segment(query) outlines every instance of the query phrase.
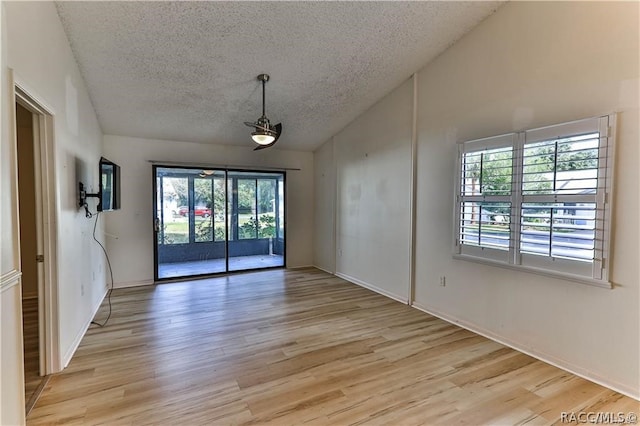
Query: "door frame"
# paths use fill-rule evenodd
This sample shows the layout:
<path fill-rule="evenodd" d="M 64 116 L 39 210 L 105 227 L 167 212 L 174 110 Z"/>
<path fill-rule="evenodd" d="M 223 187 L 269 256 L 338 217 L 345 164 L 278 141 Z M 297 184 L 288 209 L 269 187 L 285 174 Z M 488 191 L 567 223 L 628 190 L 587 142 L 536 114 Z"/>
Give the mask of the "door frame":
<path fill-rule="evenodd" d="M 52 109 L 34 95 L 34 91 L 30 90 L 26 84 L 22 82 L 9 69 L 9 76 L 11 83 L 11 104 L 14 148 L 17 156 L 17 133 L 15 104 L 18 103 L 33 114 L 33 134 L 35 173 L 36 229 L 38 255 L 44 255 L 44 262 L 38 264 L 38 297 L 39 349 L 40 375 L 49 375 L 61 371 L 63 367 L 60 354 L 59 331 L 57 253 L 57 221 L 55 179 L 55 163 L 54 114 Z M 16 189 L 16 210 L 19 194 Z M 19 210 L 15 211 L 19 221 Z M 17 186 L 17 168 L 15 177 Z M 19 254 L 19 237 L 18 239 L 18 256 Z"/>
<path fill-rule="evenodd" d="M 283 268 L 286 268 L 287 262 L 287 244 L 286 240 L 287 230 L 287 219 L 286 186 L 287 174 L 285 169 L 263 168 L 250 168 L 244 167 L 240 168 L 236 168 L 224 166 L 204 165 L 178 165 L 169 163 L 165 164 L 153 161 L 152 167 L 153 225 L 153 248 L 154 258 L 153 267 L 154 283 L 159 283 L 185 280 L 227 275 L 254 271 Z M 158 273 L 158 263 L 159 259 L 158 248 L 158 232 L 156 224 L 157 223 L 158 199 L 157 172 L 157 168 L 194 169 L 194 170 L 201 169 L 214 170 L 224 172 L 225 186 L 225 212 L 229 207 L 229 192 L 228 185 L 229 173 L 239 172 L 242 173 L 281 173 L 282 177 L 282 199 L 285 203 L 282 220 L 283 228 L 282 238 L 284 245 L 282 252 L 283 262 L 283 266 L 277 266 L 240 270 L 229 271 L 229 229 L 231 225 L 229 219 L 229 214 L 225 214 L 225 225 L 227 238 L 225 240 L 225 271 L 193 275 L 181 277 L 159 278 Z"/>

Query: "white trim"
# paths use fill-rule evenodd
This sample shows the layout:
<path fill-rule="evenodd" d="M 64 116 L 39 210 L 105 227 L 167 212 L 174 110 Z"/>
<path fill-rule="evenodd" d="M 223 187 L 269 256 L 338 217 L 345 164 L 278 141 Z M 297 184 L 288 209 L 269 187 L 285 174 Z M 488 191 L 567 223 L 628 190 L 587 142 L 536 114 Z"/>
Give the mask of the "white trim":
<path fill-rule="evenodd" d="M 453 253 L 457 254 L 486 257 L 496 261 L 510 262 L 511 255 L 513 251 L 513 240 L 514 222 L 513 218 L 514 208 L 513 200 L 515 192 L 514 179 L 514 173 L 517 149 L 518 133 L 508 133 L 502 135 L 458 143 L 457 148 L 454 207 L 455 219 L 453 225 L 454 238 L 453 243 Z M 484 203 L 502 203 L 510 205 L 510 238 L 507 250 L 502 250 L 486 246 L 474 246 L 470 244 L 463 244 L 460 233 L 463 213 L 462 205 L 468 203 Z M 510 194 L 506 195 L 465 194 L 463 188 L 467 188 L 466 175 L 462 177 L 463 169 L 463 162 L 467 163 L 464 155 L 481 153 L 487 150 L 496 150 L 511 151 L 512 171 L 511 169 L 512 185 Z M 478 214 L 482 217 L 482 207 Z"/>
<path fill-rule="evenodd" d="M 622 383 L 615 382 L 592 371 L 587 370 L 568 361 L 523 345 L 517 342 L 494 333 L 480 326 L 444 313 L 433 308 L 417 303 L 413 303 L 412 307 L 480 335 L 556 367 L 595 383 L 613 390 L 636 400 L 640 400 L 640 391 Z"/>
<path fill-rule="evenodd" d="M 289 270 L 298 270 L 303 269 L 312 268 L 316 267 L 312 264 L 308 264 L 310 265 L 302 265 L 296 266 L 284 267 L 284 269 Z M 259 272 L 262 270 L 246 270 L 243 272 Z M 240 271 L 228 271 L 231 272 L 242 272 Z M 269 269 L 273 269 L 271 268 L 266 268 Z"/>
<path fill-rule="evenodd" d="M 336 149 L 335 136 L 331 136 L 331 167 L 333 183 L 332 193 L 333 197 L 332 226 L 332 241 L 333 243 L 331 248 L 333 251 L 333 265 L 334 272 L 331 273 L 334 274 L 338 267 L 337 247 L 338 229 L 338 212 L 337 208 L 338 204 L 338 170 L 336 156 Z"/>
<path fill-rule="evenodd" d="M 316 265 L 313 265 L 313 268 L 315 268 L 331 275 L 335 275 L 335 272 L 333 272 L 323 268 Z"/>
<path fill-rule="evenodd" d="M 608 289 L 611 289 L 615 286 L 609 281 L 596 280 L 590 278 L 552 270 L 533 267 L 519 264 L 517 265 L 481 257 L 462 254 L 453 254 L 454 259 L 467 261 L 494 266 L 521 272 L 532 273 L 558 279 L 566 280 Z"/>
<path fill-rule="evenodd" d="M 616 157 L 616 149 L 617 127 L 618 113 L 613 113 L 608 116 L 607 147 L 607 159 L 604 191 L 604 199 L 602 204 L 607 214 L 603 215 L 604 226 L 603 228 L 604 242 L 601 247 L 602 255 L 601 271 L 603 280 L 608 280 L 611 276 L 610 272 L 611 268 L 611 263 L 612 227 L 615 202 L 614 196 L 615 192 L 614 173 Z"/>
<path fill-rule="evenodd" d="M 333 211 L 331 212 L 333 221 L 332 232 L 333 243 L 331 248 L 333 251 L 333 267 L 334 271 L 334 275 L 338 268 L 338 262 L 339 258 L 338 253 L 338 205 L 339 201 L 338 192 L 338 168 L 336 156 L 336 146 L 335 135 L 331 137 L 331 164 L 333 176 L 333 186 L 332 190 L 333 198 Z"/>
<path fill-rule="evenodd" d="M 63 368 L 66 368 L 71 360 L 86 333 L 106 296 L 109 290 L 106 288 L 103 294 L 98 300 L 98 303 L 93 307 L 91 315 L 84 326 L 82 327 L 81 331 L 77 334 L 68 350 L 62 359 L 63 363 Z"/>
<path fill-rule="evenodd" d="M 39 264 L 38 276 L 39 307 L 40 347 L 41 373 L 48 374 L 57 373 L 63 369 L 60 344 L 58 313 L 57 231 L 56 187 L 55 164 L 55 132 L 53 110 L 32 93 L 35 93 L 10 70 L 12 103 L 14 110 L 16 101 L 26 107 L 36 118 L 34 125 L 34 161 L 36 161 L 36 199 L 38 212 L 37 216 L 38 250 L 45 258 L 44 264 Z M 14 131 L 13 149 L 17 149 L 17 139 Z M 18 192 L 14 197 L 17 203 Z M 13 121 L 15 130 L 15 115 Z"/>
<path fill-rule="evenodd" d="M 31 113 L 32 121 L 33 168 L 34 172 L 35 211 L 36 221 L 35 225 L 36 229 L 36 254 L 44 256 L 45 245 L 47 241 L 45 235 L 44 214 L 43 201 L 44 197 L 43 187 L 46 182 L 46 169 L 43 165 L 44 158 L 43 151 L 47 153 L 43 146 L 46 139 L 46 123 L 45 116 L 33 111 L 34 110 L 39 111 L 36 106 L 30 103 L 29 109 Z M 39 374 L 44 375 L 47 370 L 47 356 L 46 352 L 47 340 L 46 333 L 44 332 L 47 322 L 45 312 L 48 301 L 43 297 L 38 296 L 44 295 L 47 288 L 47 265 L 43 262 L 36 262 L 36 269 L 37 287 L 35 296 L 38 298 L 38 322 Z M 21 103 L 28 102 L 26 96 L 19 95 Z"/>
<path fill-rule="evenodd" d="M 557 124 L 534 129 L 524 130 L 526 137 L 526 144 L 535 143 L 545 141 L 570 135 L 579 134 L 587 132 L 599 132 L 599 119 L 606 116 L 601 117 L 595 117 Z"/>
<path fill-rule="evenodd" d="M 13 270 L 1 275 L 0 278 L 0 293 L 3 293 L 7 290 L 19 284 L 20 284 L 20 280 L 22 275 L 22 272 L 16 269 Z"/>
<path fill-rule="evenodd" d="M 143 286 L 154 285 L 155 283 L 153 279 L 149 279 L 151 280 L 147 280 L 133 281 L 123 282 L 113 283 L 113 288 L 116 289 L 125 288 L 138 287 Z"/>
<path fill-rule="evenodd" d="M 522 218 L 522 210 L 523 196 L 521 190 L 524 178 L 522 174 L 524 166 L 524 159 L 523 154 L 525 139 L 525 133 L 519 133 L 515 141 L 514 158 L 513 157 L 512 189 L 510 235 L 510 241 L 509 264 L 520 265 L 522 262 L 522 254 L 520 250 L 522 237 L 520 226 Z"/>
<path fill-rule="evenodd" d="M 461 252 L 460 229 L 460 218 L 461 210 L 460 206 L 461 200 L 461 179 L 462 167 L 463 145 L 458 143 L 455 150 L 455 155 L 456 155 L 454 168 L 455 174 L 454 183 L 455 193 L 453 199 L 453 205 L 454 217 L 452 229 L 453 236 L 452 241 L 452 254 L 458 254 Z"/>
<path fill-rule="evenodd" d="M 415 300 L 416 272 L 416 245 L 417 238 L 416 234 L 417 214 L 417 169 L 418 157 L 417 153 L 418 145 L 418 133 L 417 129 L 418 117 L 418 93 L 419 89 L 418 82 L 418 73 L 414 73 L 412 77 L 413 81 L 413 96 L 411 154 L 411 164 L 409 190 L 410 197 L 409 204 L 409 210 L 410 214 L 409 223 L 409 273 L 408 302 L 410 303 Z"/>
<path fill-rule="evenodd" d="M 363 281 L 345 274 L 338 272 L 337 271 L 334 275 L 345 280 L 385 296 L 404 304 L 410 304 L 407 296 L 401 296 Z"/>
<path fill-rule="evenodd" d="M 485 247 L 468 244 L 459 244 L 459 251 L 454 255 L 464 259 L 468 257 L 485 259 L 489 261 L 504 264 L 509 264 L 509 258 L 510 250 L 501 250 L 489 247 Z"/>
<path fill-rule="evenodd" d="M 39 96 L 35 95 L 36 91 L 34 90 L 18 76 L 11 70 L 13 77 L 13 86 L 19 89 L 22 93 L 27 95 L 29 98 L 20 98 L 21 101 L 27 104 L 28 109 L 35 110 L 42 114 L 51 116 L 55 115 L 54 109 L 49 105 L 41 98 Z M 15 95 L 15 88 L 14 93 Z"/>
<path fill-rule="evenodd" d="M 20 249 L 19 197 L 18 176 L 17 129 L 17 118 L 15 88 L 15 80 L 13 70 L 9 68 L 7 74 L 10 86 L 9 99 L 9 119 L 8 128 L 9 126 L 10 147 L 9 152 L 10 158 L 9 162 L 10 166 L 9 172 L 12 179 L 11 192 L 11 225 L 12 251 L 12 261 L 14 270 L 20 270 L 21 266 Z"/>
<path fill-rule="evenodd" d="M 465 141 L 458 142 L 458 145 L 462 153 L 473 152 L 506 147 L 511 147 L 518 133 L 511 132 L 506 134 Z"/>

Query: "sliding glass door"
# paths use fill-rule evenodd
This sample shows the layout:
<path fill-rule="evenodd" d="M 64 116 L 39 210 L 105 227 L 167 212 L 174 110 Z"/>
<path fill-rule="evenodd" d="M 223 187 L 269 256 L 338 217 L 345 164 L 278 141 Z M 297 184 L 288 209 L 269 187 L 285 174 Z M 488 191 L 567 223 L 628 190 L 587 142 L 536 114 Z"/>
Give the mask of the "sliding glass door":
<path fill-rule="evenodd" d="M 213 170 L 154 166 L 155 186 L 155 279 L 159 280 L 216 274 L 234 271 L 279 267 L 285 266 L 284 188 L 284 172 L 260 172 L 217 169 Z"/>

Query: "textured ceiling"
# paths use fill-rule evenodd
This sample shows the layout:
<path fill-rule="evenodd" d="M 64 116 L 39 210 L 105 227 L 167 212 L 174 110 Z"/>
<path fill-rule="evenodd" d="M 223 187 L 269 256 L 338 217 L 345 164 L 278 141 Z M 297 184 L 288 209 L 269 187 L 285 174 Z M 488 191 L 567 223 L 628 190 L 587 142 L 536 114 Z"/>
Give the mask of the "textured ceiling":
<path fill-rule="evenodd" d="M 310 151 L 332 136 L 499 7 L 499 2 L 77 2 L 56 2 L 58 12 L 85 81 L 104 133 L 149 138 L 252 146 L 249 129 L 242 122 L 256 120 L 261 114 L 261 91 L 256 76 L 263 72 L 272 75 L 266 87 L 267 116 L 274 123 L 282 122 L 284 131 L 276 147 Z"/>

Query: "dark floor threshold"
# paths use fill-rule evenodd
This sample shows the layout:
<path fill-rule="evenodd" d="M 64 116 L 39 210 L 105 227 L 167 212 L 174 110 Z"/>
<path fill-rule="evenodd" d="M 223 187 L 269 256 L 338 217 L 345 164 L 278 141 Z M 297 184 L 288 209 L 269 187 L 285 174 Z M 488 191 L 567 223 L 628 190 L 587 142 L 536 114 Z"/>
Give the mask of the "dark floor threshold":
<path fill-rule="evenodd" d="M 187 276 L 164 278 L 157 279 L 153 281 L 153 285 L 160 284 L 182 282 L 189 281 L 223 277 L 247 273 L 258 272 L 262 272 L 270 270 L 275 270 L 279 269 L 284 270 L 291 269 L 284 266 L 272 266 L 274 267 L 256 268 L 243 270 L 231 271 L 208 274 L 199 274 Z"/>

